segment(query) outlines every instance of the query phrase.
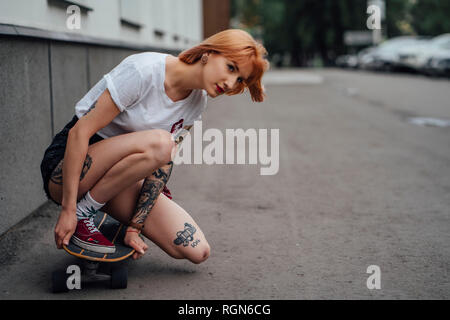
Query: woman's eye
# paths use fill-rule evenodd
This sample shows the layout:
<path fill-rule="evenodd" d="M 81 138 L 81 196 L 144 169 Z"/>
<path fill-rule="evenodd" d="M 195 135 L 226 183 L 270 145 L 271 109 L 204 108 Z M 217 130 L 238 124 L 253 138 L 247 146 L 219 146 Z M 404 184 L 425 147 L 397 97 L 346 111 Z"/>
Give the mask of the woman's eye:
<path fill-rule="evenodd" d="M 234 66 L 229 64 L 228 66 L 231 71 L 233 72 L 235 70 Z M 244 82 L 243 81 L 243 80 L 240 76 L 238 79 L 239 84 L 240 83 Z"/>

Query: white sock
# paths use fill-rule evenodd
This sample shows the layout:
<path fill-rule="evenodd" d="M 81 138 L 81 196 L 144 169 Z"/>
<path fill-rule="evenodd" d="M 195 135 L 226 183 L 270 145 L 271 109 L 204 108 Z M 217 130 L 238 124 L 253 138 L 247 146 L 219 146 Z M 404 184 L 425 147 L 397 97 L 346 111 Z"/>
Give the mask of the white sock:
<path fill-rule="evenodd" d="M 89 191 L 85 194 L 85 195 L 77 204 L 76 213 L 78 220 L 83 219 L 89 218 L 89 219 L 94 217 L 98 210 L 106 204 L 104 203 L 99 203 L 92 198 Z"/>

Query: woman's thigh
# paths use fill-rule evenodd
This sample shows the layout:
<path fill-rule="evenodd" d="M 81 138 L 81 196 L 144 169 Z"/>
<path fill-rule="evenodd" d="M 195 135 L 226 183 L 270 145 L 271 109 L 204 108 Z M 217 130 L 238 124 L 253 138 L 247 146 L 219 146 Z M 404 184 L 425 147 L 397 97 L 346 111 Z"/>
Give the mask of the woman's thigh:
<path fill-rule="evenodd" d="M 181 207 L 175 202 L 164 195 L 160 194 L 146 220 L 142 231 L 143 235 L 152 241 L 168 254 L 173 257 L 179 259 L 185 258 L 195 263 L 200 263 L 206 260 L 210 253 L 210 247 L 202 231 L 190 215 Z M 126 189 L 105 204 L 102 210 L 106 212 L 118 220 L 125 224 L 132 219 L 143 180 L 133 186 Z"/>
<path fill-rule="evenodd" d="M 157 141 L 162 133 L 158 130 L 146 130 L 120 135 L 102 140 L 96 143 L 89 145 L 86 157 L 82 167 L 78 192 L 78 200 L 89 190 L 95 185 L 100 178 L 113 166 L 122 159 L 131 154 L 149 151 L 152 140 Z M 62 176 L 63 159 L 54 170 L 48 184 L 49 192 L 53 199 L 60 203 L 62 199 L 62 189 L 63 185 Z"/>

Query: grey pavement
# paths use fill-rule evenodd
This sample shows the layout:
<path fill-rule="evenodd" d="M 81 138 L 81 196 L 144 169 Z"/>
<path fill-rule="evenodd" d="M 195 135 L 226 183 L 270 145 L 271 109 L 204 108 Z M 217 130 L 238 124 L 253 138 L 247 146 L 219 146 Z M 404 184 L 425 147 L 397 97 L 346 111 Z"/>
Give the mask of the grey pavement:
<path fill-rule="evenodd" d="M 450 81 L 441 79 L 430 79 L 418 76 L 323 69 L 319 70 L 291 70 L 269 74 L 265 82 L 268 98 L 264 103 L 252 103 L 248 94 L 211 100 L 203 119 L 203 129 L 216 128 L 224 132 L 226 128 L 261 129 L 279 128 L 280 172 L 271 176 L 260 176 L 260 165 L 176 165 L 168 186 L 174 195 L 174 200 L 189 212 L 202 229 L 212 248 L 210 258 L 198 266 L 187 261 L 172 259 L 153 244 L 143 259 L 130 262 L 128 289 L 111 291 L 103 283 L 56 296 L 50 292 L 50 277 L 52 271 L 76 262 L 74 258 L 55 248 L 53 240 L 53 228 L 60 208 L 48 202 L 0 238 L 0 299 L 358 299 L 450 299 L 450 127 L 419 126 L 408 121 L 413 117 L 429 117 L 450 120 Z M 378 265 L 381 271 L 381 289 L 369 290 L 366 285 L 369 265 Z"/>

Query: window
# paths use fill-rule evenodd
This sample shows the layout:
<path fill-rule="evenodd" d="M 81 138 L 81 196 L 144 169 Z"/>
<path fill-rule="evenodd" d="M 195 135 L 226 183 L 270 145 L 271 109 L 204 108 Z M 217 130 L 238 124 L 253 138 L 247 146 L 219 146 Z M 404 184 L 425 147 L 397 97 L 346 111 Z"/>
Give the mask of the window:
<path fill-rule="evenodd" d="M 48 4 L 49 5 L 61 8 L 65 10 L 66 10 L 68 6 L 73 5 L 77 5 L 80 9 L 81 13 L 86 13 L 89 11 L 93 11 L 93 8 L 87 5 L 86 1 L 78 0 L 47 0 Z"/>
<path fill-rule="evenodd" d="M 133 28 L 137 30 L 141 29 L 143 25 L 141 21 L 141 17 L 140 15 L 141 11 L 140 4 L 139 0 L 120 0 L 120 20 L 123 25 Z"/>

